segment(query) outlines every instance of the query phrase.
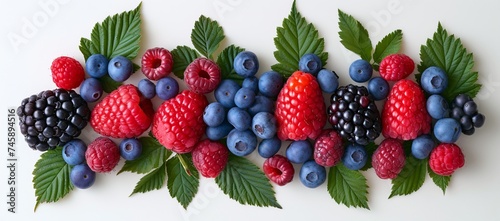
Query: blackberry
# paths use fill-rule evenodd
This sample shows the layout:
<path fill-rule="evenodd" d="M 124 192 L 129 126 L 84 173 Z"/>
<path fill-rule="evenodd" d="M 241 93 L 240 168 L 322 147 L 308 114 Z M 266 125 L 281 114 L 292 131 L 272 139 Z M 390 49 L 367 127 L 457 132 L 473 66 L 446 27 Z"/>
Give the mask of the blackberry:
<path fill-rule="evenodd" d="M 328 119 L 333 128 L 337 130 L 342 137 L 350 142 L 354 142 L 361 145 L 366 145 L 377 138 L 380 134 L 382 129 L 381 122 L 381 117 L 373 98 L 368 92 L 367 87 L 349 84 L 349 85 L 339 87 L 335 93 L 331 95 L 331 104 L 328 110 Z"/>
<path fill-rule="evenodd" d="M 29 147 L 36 150 L 43 151 L 54 149 L 58 146 L 62 146 L 76 137 L 80 135 L 81 131 L 87 124 L 90 117 L 90 110 L 85 100 L 73 90 L 57 89 L 43 91 L 36 95 L 31 95 L 30 97 L 23 99 L 17 110 L 17 114 L 19 118 L 20 131 L 24 136 Z"/>
<path fill-rule="evenodd" d="M 454 99 L 452 103 L 452 109 L 451 113 L 452 117 L 460 123 L 463 134 L 470 135 L 474 134 L 476 128 L 480 128 L 484 124 L 485 120 L 485 116 L 483 114 L 479 113 L 477 105 L 473 99 L 469 96 L 465 94 L 458 94 Z"/>

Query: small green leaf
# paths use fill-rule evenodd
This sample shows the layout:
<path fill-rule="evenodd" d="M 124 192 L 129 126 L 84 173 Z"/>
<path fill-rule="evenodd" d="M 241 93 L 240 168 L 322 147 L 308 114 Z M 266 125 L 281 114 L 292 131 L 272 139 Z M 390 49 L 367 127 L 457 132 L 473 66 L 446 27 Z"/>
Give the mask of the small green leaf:
<path fill-rule="evenodd" d="M 80 47 L 79 45 L 80 50 L 84 56 L 85 61 L 86 60 L 93 54 L 97 53 L 97 48 L 95 48 L 94 44 L 90 40 L 85 38 L 81 38 L 80 43 Z"/>
<path fill-rule="evenodd" d="M 282 208 L 277 201 L 275 195 L 273 188 L 265 174 L 255 165 L 247 159 L 243 157 L 239 157 L 234 155 L 230 155 L 228 162 L 224 170 L 216 177 L 215 181 L 224 193 L 241 204 L 244 204 L 265 207 L 272 206 L 270 207 Z"/>
<path fill-rule="evenodd" d="M 167 187 L 172 198 L 176 198 L 179 203 L 186 209 L 198 191 L 199 183 L 199 176 L 198 172 L 192 163 L 191 156 L 190 154 L 186 154 L 182 155 L 178 154 L 166 162 L 167 170 Z M 188 162 L 189 171 L 191 171 L 191 175 L 188 175 L 182 165 L 179 159 L 182 156 L 184 161 Z"/>
<path fill-rule="evenodd" d="M 241 83 L 243 80 L 245 78 L 239 75 L 234 71 L 234 67 L 233 65 L 234 59 L 239 53 L 244 51 L 246 49 L 233 45 L 229 45 L 231 46 L 226 47 L 219 55 L 216 62 L 220 68 L 221 70 L 222 79 L 229 79 L 236 80 L 234 81 Z"/>
<path fill-rule="evenodd" d="M 349 50 L 359 55 L 363 59 L 369 62 L 371 61 L 371 54 L 373 49 L 369 36 L 368 31 L 364 28 L 362 24 L 353 17 L 343 12 L 339 8 L 338 12 L 339 18 L 339 22 L 338 22 L 340 30 L 339 35 L 342 44 Z"/>
<path fill-rule="evenodd" d="M 191 34 L 191 40 L 195 48 L 203 55 L 208 58 L 213 60 L 213 54 L 218 48 L 221 41 L 225 38 L 222 27 L 215 21 L 214 21 L 209 18 L 202 15 L 199 20 L 195 22 L 195 26 Z"/>
<path fill-rule="evenodd" d="M 435 173 L 429 168 L 428 169 L 428 173 L 431 178 L 436 185 L 443 191 L 443 195 L 444 195 L 451 179 L 451 175 L 449 176 L 442 176 Z"/>
<path fill-rule="evenodd" d="M 366 179 L 361 172 L 353 170 L 348 169 L 342 164 L 338 164 L 338 165 L 330 168 L 328 176 L 328 180 L 327 187 L 328 191 L 331 196 L 337 203 L 346 205 L 348 207 L 359 207 L 369 209 L 367 196 L 368 192 L 368 187 Z"/>
<path fill-rule="evenodd" d="M 48 151 L 42 154 L 40 158 L 36 163 L 33 172 L 33 185 L 35 190 L 36 202 L 34 209 L 35 211 L 40 203 L 45 203 L 56 202 L 68 194 L 73 188 L 69 176 L 71 168 L 64 160 L 62 156 L 62 147 L 57 147 L 56 149 Z"/>
<path fill-rule="evenodd" d="M 312 23 L 308 23 L 304 17 L 298 12 L 294 1 L 291 11 L 288 17 L 283 20 L 282 27 L 277 27 L 277 37 L 274 38 L 274 43 L 277 49 L 274 53 L 274 56 L 279 63 L 272 65 L 271 69 L 281 74 L 285 77 L 291 76 L 298 68 L 299 60 L 304 54 L 311 53 L 318 55 L 322 62 L 323 66 L 327 64 L 328 53 L 324 51 L 324 39 L 320 38 L 317 30 Z"/>
<path fill-rule="evenodd" d="M 370 142 L 369 144 L 365 146 L 366 153 L 368 157 L 365 166 L 360 170 L 365 171 L 371 168 L 372 168 L 372 163 L 371 165 L 372 157 L 372 156 L 375 150 L 377 149 L 378 145 L 373 142 Z"/>
<path fill-rule="evenodd" d="M 413 157 L 407 157 L 406 160 L 405 165 L 399 175 L 394 179 L 392 181 L 393 186 L 389 198 L 399 195 L 408 195 L 416 191 L 424 184 L 427 167 L 427 160 L 419 160 Z"/>
<path fill-rule="evenodd" d="M 120 82 L 117 82 L 113 80 L 110 76 L 106 74 L 106 75 L 100 78 L 98 78 L 99 82 L 101 82 L 103 89 L 106 93 L 110 93 L 115 90 L 122 85 Z"/>
<path fill-rule="evenodd" d="M 164 162 L 161 166 L 153 170 L 149 173 L 147 174 L 139 180 L 130 196 L 136 193 L 143 193 L 148 192 L 153 190 L 157 190 L 163 187 L 166 177 L 167 171 Z"/>
<path fill-rule="evenodd" d="M 138 173 L 142 174 L 147 173 L 156 168 L 162 165 L 170 156 L 172 152 L 161 145 L 155 138 L 151 137 L 142 137 L 138 139 L 142 145 L 142 152 L 139 158 L 135 160 L 131 161 L 126 161 L 122 168 L 118 173 L 119 174 L 126 171 L 131 172 Z"/>
<path fill-rule="evenodd" d="M 175 75 L 181 79 L 183 79 L 185 70 L 188 65 L 197 58 L 200 57 L 197 51 L 187 46 L 177 46 L 176 48 L 171 51 L 173 59 L 173 67 L 172 71 Z"/>
<path fill-rule="evenodd" d="M 375 47 L 375 49 L 373 55 L 373 59 L 376 64 L 380 64 L 383 58 L 387 56 L 388 55 L 398 53 L 401 47 L 401 43 L 402 41 L 403 35 L 402 31 L 399 29 L 390 33 L 383 38 Z"/>

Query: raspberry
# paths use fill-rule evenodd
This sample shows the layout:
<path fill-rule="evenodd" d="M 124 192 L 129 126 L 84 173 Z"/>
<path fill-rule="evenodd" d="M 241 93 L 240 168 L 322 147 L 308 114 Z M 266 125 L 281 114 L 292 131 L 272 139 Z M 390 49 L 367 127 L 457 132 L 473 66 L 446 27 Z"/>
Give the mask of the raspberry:
<path fill-rule="evenodd" d="M 276 103 L 275 115 L 278 123 L 278 128 L 277 135 L 282 140 L 290 139 L 293 140 L 304 140 L 308 138 L 315 139 L 321 132 L 323 127 L 326 123 L 326 108 L 323 99 L 322 92 L 316 79 L 312 74 L 299 71 L 295 71 L 288 79 L 278 96 Z"/>
<path fill-rule="evenodd" d="M 390 138 L 386 138 L 388 139 L 383 140 L 373 154 L 372 159 L 372 165 L 378 177 L 382 179 L 392 179 L 396 178 L 403 168 L 405 163 L 405 154 L 403 148 L 402 142 L 398 140 Z"/>
<path fill-rule="evenodd" d="M 392 54 L 387 56 L 381 61 L 379 70 L 381 77 L 388 81 L 398 81 L 407 77 L 413 72 L 414 68 L 414 63 L 412 59 L 406 55 L 402 54 Z"/>
<path fill-rule="evenodd" d="M 442 176 L 446 176 L 453 175 L 454 171 L 463 166 L 465 162 L 464 156 L 459 146 L 456 145 L 456 144 L 442 143 L 435 147 L 432 151 L 429 160 L 429 164 L 432 171 L 437 174 Z"/>
<path fill-rule="evenodd" d="M 341 159 L 344 152 L 344 150 L 341 136 L 335 130 L 329 129 L 325 129 L 316 140 L 314 146 L 314 158 L 317 164 L 327 167 L 331 167 L 336 165 Z"/>
<path fill-rule="evenodd" d="M 106 137 L 97 137 L 93 142 L 89 144 L 85 153 L 86 162 L 92 171 L 100 173 L 110 172 L 118 163 L 120 159 L 120 151 L 117 145 L 110 139 Z"/>
<path fill-rule="evenodd" d="M 223 170 L 228 162 L 229 152 L 226 146 L 221 143 L 217 141 L 211 141 L 207 139 L 198 143 L 194 149 L 192 153 L 192 157 L 193 163 L 197 170 L 205 177 L 210 178 L 214 178 L 218 176 Z"/>
<path fill-rule="evenodd" d="M 204 95 L 196 93 L 190 90 L 184 90 L 175 97 L 162 103 L 155 114 L 153 119 L 152 132 L 159 142 L 168 149 L 178 153 L 187 153 L 192 151 L 205 132 L 206 125 L 203 120 L 203 115 L 205 107 L 208 105 L 208 101 Z"/>
<path fill-rule="evenodd" d="M 384 137 L 405 140 L 411 140 L 422 134 L 429 134 L 431 127 L 431 118 L 426 109 L 426 102 L 424 94 L 421 88 L 413 81 L 404 79 L 395 83 L 387 99 L 382 112 L 382 132 Z"/>
<path fill-rule="evenodd" d="M 132 138 L 140 135 L 150 127 L 153 110 L 151 102 L 149 99 L 141 100 L 140 93 L 135 85 L 129 84 L 127 85 L 122 85 L 112 92 L 96 105 L 92 111 L 90 123 L 96 132 L 102 135 L 117 138 Z"/>
<path fill-rule="evenodd" d="M 83 67 L 79 62 L 73 58 L 65 56 L 62 56 L 57 58 L 52 62 L 51 66 L 52 78 L 57 87 L 69 90 L 76 88 L 82 83 L 85 77 L 85 73 Z"/>
<path fill-rule="evenodd" d="M 168 50 L 164 48 L 157 47 L 153 48 L 147 50 L 142 57 L 141 63 L 142 65 L 141 69 L 144 74 L 148 79 L 153 80 L 158 80 L 168 75 L 172 71 L 173 63 L 173 59 L 171 54 Z"/>
<path fill-rule="evenodd" d="M 277 154 L 265 160 L 263 167 L 263 170 L 266 175 L 270 180 L 279 185 L 282 186 L 292 181 L 294 174 L 294 170 L 293 166 L 287 158 L 281 155 Z"/>
<path fill-rule="evenodd" d="M 188 86 L 191 90 L 197 93 L 205 94 L 211 92 L 216 89 L 219 84 L 221 80 L 221 76 L 220 69 L 216 63 L 206 58 L 197 58 L 187 66 L 184 75 L 184 80 Z"/>

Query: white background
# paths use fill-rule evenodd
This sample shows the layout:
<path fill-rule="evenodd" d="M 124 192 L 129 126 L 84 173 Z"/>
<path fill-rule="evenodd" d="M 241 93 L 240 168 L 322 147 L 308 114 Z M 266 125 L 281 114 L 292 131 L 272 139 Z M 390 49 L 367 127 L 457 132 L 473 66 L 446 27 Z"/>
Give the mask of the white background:
<path fill-rule="evenodd" d="M 327 193 L 325 184 L 316 189 L 309 189 L 301 185 L 296 175 L 293 182 L 284 187 L 275 186 L 276 196 L 283 209 L 244 206 L 229 198 L 219 190 L 212 179 L 202 179 L 199 192 L 186 212 L 169 194 L 166 187 L 156 191 L 128 197 L 141 176 L 129 173 L 116 175 L 117 169 L 109 174 L 99 174 L 93 187 L 86 190 L 76 189 L 58 203 L 43 204 L 34 212 L 35 199 L 31 173 L 40 153 L 32 150 L 26 145 L 21 134 L 17 134 L 17 197 L 16 214 L 7 213 L 7 166 L 0 167 L 0 209 L 2 220 L 152 220 L 413 220 L 499 220 L 500 181 L 497 164 L 500 154 L 497 135 L 499 127 L 498 116 L 500 84 L 498 73 L 500 18 L 498 1 L 415 1 L 393 0 L 369 1 L 297 1 L 297 8 L 309 22 L 313 22 L 326 42 L 325 49 L 329 54 L 327 67 L 335 70 L 341 77 L 341 85 L 352 83 L 347 74 L 349 64 L 359 57 L 345 50 L 339 41 L 337 8 L 352 15 L 367 27 L 374 45 L 386 34 L 396 29 L 403 29 L 403 51 L 418 63 L 420 46 L 435 32 L 439 21 L 450 32 L 461 38 L 463 43 L 474 55 L 475 63 L 474 70 L 478 71 L 483 88 L 476 101 L 487 118 L 486 124 L 472 137 L 462 136 L 458 142 L 466 157 L 466 165 L 455 173 L 445 195 L 428 177 L 420 190 L 408 196 L 388 199 L 391 189 L 391 181 L 377 179 L 372 169 L 365 172 L 369 186 L 369 210 L 338 205 Z M 106 16 L 135 8 L 140 1 L 90 1 L 61 0 L 9 1 L 2 0 L 0 15 L 0 49 L 2 106 L 0 112 L 4 114 L 0 119 L 0 141 L 3 147 L 0 156 L 1 165 L 6 165 L 6 118 L 8 108 L 16 108 L 24 97 L 55 87 L 50 76 L 50 65 L 53 59 L 62 55 L 72 56 L 84 63 L 78 48 L 80 37 L 89 37 L 94 24 L 103 20 Z M 273 56 L 276 28 L 289 13 L 292 4 L 291 0 L 270 1 L 260 0 L 214 0 L 154 1 L 144 0 L 142 7 L 142 29 L 141 54 L 148 48 L 160 46 L 171 50 L 178 45 L 192 45 L 189 36 L 194 23 L 202 14 L 217 20 L 224 29 L 226 37 L 223 46 L 236 44 L 258 54 L 261 66 L 259 73 L 266 71 L 276 62 Z M 96 137 L 89 128 L 81 138 L 88 141 Z M 17 46 L 8 38 L 15 35 L 25 39 Z M 263 160 L 254 153 L 249 158 L 260 166 Z M 128 82 L 135 83 L 142 77 L 140 73 L 133 76 Z"/>

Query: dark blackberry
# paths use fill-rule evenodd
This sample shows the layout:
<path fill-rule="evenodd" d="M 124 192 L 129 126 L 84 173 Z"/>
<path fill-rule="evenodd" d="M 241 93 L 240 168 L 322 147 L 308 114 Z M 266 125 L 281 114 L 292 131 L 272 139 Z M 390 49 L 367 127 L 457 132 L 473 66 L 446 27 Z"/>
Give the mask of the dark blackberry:
<path fill-rule="evenodd" d="M 25 140 L 30 148 L 41 151 L 54 149 L 58 146 L 62 146 L 67 142 L 80 135 L 81 131 L 87 124 L 90 117 L 90 110 L 87 104 L 79 94 L 72 90 L 57 89 L 42 91 L 37 95 L 33 95 L 23 100 L 17 110 L 17 114 L 19 118 L 20 131 L 25 136 Z"/>
<path fill-rule="evenodd" d="M 331 97 L 331 104 L 328 110 L 329 121 L 333 128 L 337 130 L 342 137 L 347 140 L 362 145 L 366 145 L 377 138 L 380 134 L 382 129 L 380 113 L 366 87 L 349 84 L 349 85 L 339 87 L 335 93 Z"/>
<path fill-rule="evenodd" d="M 475 133 L 475 128 L 479 128 L 483 125 L 485 121 L 485 117 L 483 114 L 479 113 L 477 105 L 473 99 L 469 96 L 465 94 L 458 94 L 454 99 L 452 103 L 452 111 L 451 117 L 457 120 L 460 124 L 462 128 L 462 133 L 467 135 L 471 135 Z"/>

